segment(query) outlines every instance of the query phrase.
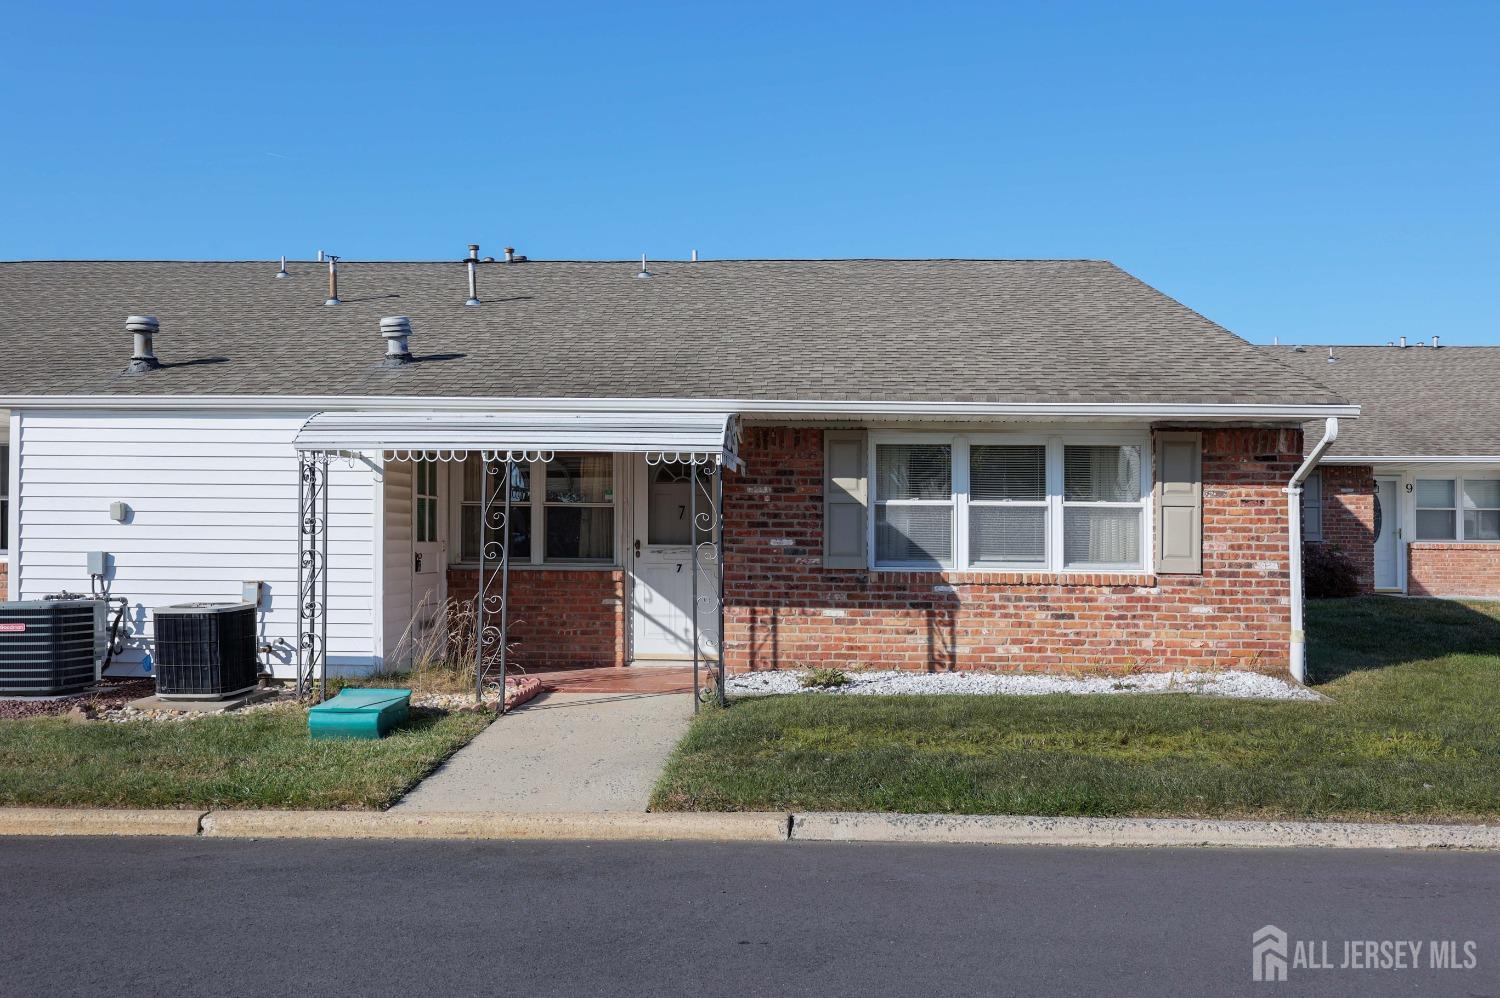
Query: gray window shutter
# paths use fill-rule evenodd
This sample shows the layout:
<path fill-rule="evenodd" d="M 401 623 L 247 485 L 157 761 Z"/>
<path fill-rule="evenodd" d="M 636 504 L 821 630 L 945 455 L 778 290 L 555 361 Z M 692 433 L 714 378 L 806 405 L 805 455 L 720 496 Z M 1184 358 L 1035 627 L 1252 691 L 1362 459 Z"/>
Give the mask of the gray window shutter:
<path fill-rule="evenodd" d="M 860 430 L 829 430 L 824 433 L 825 468 L 824 473 L 824 566 L 830 568 L 865 568 L 869 565 L 866 548 L 867 536 L 868 482 L 867 458 L 868 449 L 866 432 Z"/>
<path fill-rule="evenodd" d="M 1156 434 L 1156 480 L 1154 490 L 1156 529 L 1156 572 L 1166 574 L 1202 574 L 1202 452 L 1201 433 L 1194 431 L 1164 431 Z"/>

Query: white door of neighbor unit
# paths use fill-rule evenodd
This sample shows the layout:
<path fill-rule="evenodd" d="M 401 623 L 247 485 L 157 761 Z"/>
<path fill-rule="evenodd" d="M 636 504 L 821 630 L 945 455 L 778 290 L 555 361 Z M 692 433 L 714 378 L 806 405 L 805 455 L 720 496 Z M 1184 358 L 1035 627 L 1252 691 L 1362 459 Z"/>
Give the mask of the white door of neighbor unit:
<path fill-rule="evenodd" d="M 632 658 L 637 661 L 692 658 L 692 591 L 693 583 L 691 503 L 692 469 L 684 464 L 647 464 L 642 457 L 635 461 L 633 536 L 630 554 L 633 577 L 632 594 Z M 717 612 L 704 609 L 699 614 L 700 652 L 712 658 L 717 647 Z M 712 597 L 717 585 L 717 569 L 708 568 L 698 573 L 699 597 Z M 700 541 L 708 541 L 708 534 L 700 532 Z M 700 512 L 706 514 L 700 493 Z"/>
<path fill-rule="evenodd" d="M 1400 588 L 1399 556 L 1401 549 L 1401 519 L 1398 507 L 1399 485 L 1398 478 L 1377 478 L 1377 493 L 1375 499 L 1374 585 L 1378 589 L 1394 590 Z"/>
<path fill-rule="evenodd" d="M 441 638 L 432 633 L 439 620 L 440 611 L 446 601 L 446 559 L 439 528 L 442 517 L 440 505 L 441 464 L 431 461 L 415 461 L 413 465 L 413 515 L 412 618 L 410 640 L 416 650 L 439 651 Z"/>

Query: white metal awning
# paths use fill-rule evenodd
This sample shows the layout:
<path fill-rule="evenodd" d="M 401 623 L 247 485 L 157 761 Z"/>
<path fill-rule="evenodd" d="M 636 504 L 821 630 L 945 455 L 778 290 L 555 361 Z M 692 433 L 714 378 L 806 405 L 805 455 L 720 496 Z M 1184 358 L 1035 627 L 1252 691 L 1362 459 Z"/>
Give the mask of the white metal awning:
<path fill-rule="evenodd" d="M 390 411 L 323 411 L 310 417 L 295 436 L 294 446 L 299 453 L 379 456 L 389 459 L 452 461 L 480 453 L 488 460 L 550 460 L 554 454 L 584 452 L 640 453 L 651 462 L 721 463 L 730 468 L 740 468 L 738 419 L 733 412 L 584 411 L 531 413 Z"/>

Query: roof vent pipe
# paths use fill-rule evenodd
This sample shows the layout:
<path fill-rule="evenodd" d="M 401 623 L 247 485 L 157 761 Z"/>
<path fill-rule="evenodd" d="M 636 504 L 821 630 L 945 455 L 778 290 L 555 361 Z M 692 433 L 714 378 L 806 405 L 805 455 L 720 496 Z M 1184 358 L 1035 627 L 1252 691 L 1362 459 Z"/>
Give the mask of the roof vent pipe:
<path fill-rule="evenodd" d="M 1433 335 L 1431 338 L 1431 344 L 1432 348 L 1438 348 L 1440 344 L 1439 343 L 1439 336 Z"/>
<path fill-rule="evenodd" d="M 504 258 L 506 263 L 515 263 L 515 247 L 508 246 L 504 248 Z"/>
<path fill-rule="evenodd" d="M 639 272 L 635 276 L 639 279 L 648 279 L 654 276 L 647 268 L 647 257 L 644 252 L 641 257 L 641 263 Z"/>
<path fill-rule="evenodd" d="M 1334 352 L 1334 347 L 1330 346 L 1328 349 L 1327 363 L 1336 363 L 1337 359 Z"/>
<path fill-rule="evenodd" d="M 691 262 L 695 263 L 698 262 L 698 253 L 697 249 L 691 249 Z"/>
<path fill-rule="evenodd" d="M 1408 344 L 1406 335 L 1399 336 L 1399 347 L 1403 349 L 1407 348 Z"/>
<path fill-rule="evenodd" d="M 326 258 L 328 265 L 329 288 L 328 295 L 325 305 L 332 306 L 342 304 L 338 296 L 337 279 L 337 263 L 340 258 L 336 255 L 328 254 Z"/>
<path fill-rule="evenodd" d="M 159 368 L 161 365 L 154 353 L 153 342 L 154 335 L 159 331 L 159 321 L 154 315 L 131 315 L 126 318 L 126 327 L 133 335 L 133 354 L 126 373 L 141 373 Z"/>
<path fill-rule="evenodd" d="M 290 277 L 286 269 L 286 256 L 282 255 L 280 258 L 280 268 L 274 277 L 281 280 Z"/>
<path fill-rule="evenodd" d="M 320 263 L 324 263 L 325 254 L 324 250 L 320 249 L 316 251 L 316 262 Z"/>
<path fill-rule="evenodd" d="M 381 335 L 386 338 L 386 353 L 382 365 L 389 367 L 401 366 L 410 363 L 413 359 L 409 349 L 409 338 L 411 334 L 411 322 L 407 316 L 391 316 L 380 319 Z"/>
<path fill-rule="evenodd" d="M 468 280 L 469 297 L 465 302 L 465 306 L 477 306 L 481 304 L 480 300 L 477 295 L 477 269 L 479 248 L 479 244 L 468 244 L 469 255 L 466 261 Z"/>

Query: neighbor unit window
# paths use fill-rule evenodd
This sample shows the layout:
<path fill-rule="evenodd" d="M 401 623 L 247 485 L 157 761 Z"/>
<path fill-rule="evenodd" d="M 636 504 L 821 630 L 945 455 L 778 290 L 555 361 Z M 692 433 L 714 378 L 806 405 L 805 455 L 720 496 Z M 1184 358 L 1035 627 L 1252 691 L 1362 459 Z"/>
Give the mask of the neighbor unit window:
<path fill-rule="evenodd" d="M 611 564 L 614 558 L 614 459 L 609 454 L 558 454 L 551 462 L 519 462 L 511 465 L 511 534 L 510 555 L 513 562 L 541 564 Z M 498 557 L 501 534 L 501 512 L 505 483 L 503 462 L 492 462 L 487 469 L 480 458 L 472 455 L 463 465 L 463 486 L 460 510 L 460 558 L 467 563 L 480 560 L 481 531 L 491 547 L 485 551 L 486 558 Z M 487 525 L 481 526 L 482 498 L 487 478 L 496 496 Z M 541 494 L 533 490 L 533 481 L 544 484 Z"/>
<path fill-rule="evenodd" d="M 1315 469 L 1304 482 L 1301 499 L 1302 535 L 1304 540 L 1313 541 L 1322 541 L 1322 485 L 1321 472 Z"/>
<path fill-rule="evenodd" d="M 1452 540 L 1457 538 L 1456 521 L 1456 481 L 1450 480 L 1418 479 L 1415 486 L 1416 524 L 1416 537 L 1420 540 Z"/>
<path fill-rule="evenodd" d="M 1142 571 L 1145 560 L 1144 443 L 1007 439 L 976 435 L 951 437 L 874 439 L 874 561 L 880 567 L 1001 569 L 1025 571 L 1079 569 Z"/>
<path fill-rule="evenodd" d="M 1463 480 L 1463 539 L 1468 540 L 1500 540 L 1500 480 L 1467 480 Z"/>

